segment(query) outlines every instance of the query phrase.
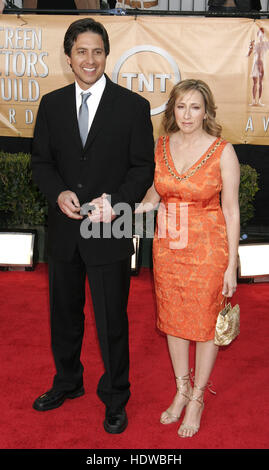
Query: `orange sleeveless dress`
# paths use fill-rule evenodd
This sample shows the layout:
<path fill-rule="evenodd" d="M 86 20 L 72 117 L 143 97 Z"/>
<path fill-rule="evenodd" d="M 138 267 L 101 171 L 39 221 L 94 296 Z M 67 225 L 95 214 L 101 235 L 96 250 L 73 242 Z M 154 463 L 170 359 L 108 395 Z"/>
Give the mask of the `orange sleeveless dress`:
<path fill-rule="evenodd" d="M 170 335 L 194 341 L 208 341 L 214 338 L 217 317 L 222 305 L 222 294 L 223 278 L 228 262 L 228 246 L 225 221 L 220 204 L 220 193 L 222 186 L 220 167 L 220 157 L 227 142 L 218 137 L 209 148 L 193 166 L 183 174 L 179 175 L 173 163 L 169 146 L 169 136 L 161 136 L 158 141 L 155 156 L 156 165 L 154 181 L 155 187 L 161 198 L 153 243 L 153 263 L 155 290 L 157 303 L 157 326 L 163 332 Z"/>

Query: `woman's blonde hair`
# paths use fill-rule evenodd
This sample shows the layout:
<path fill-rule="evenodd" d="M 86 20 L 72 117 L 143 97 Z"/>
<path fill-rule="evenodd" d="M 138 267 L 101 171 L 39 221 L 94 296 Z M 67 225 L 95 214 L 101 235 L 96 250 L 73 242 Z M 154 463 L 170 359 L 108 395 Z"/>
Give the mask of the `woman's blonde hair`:
<path fill-rule="evenodd" d="M 203 122 L 203 129 L 209 134 L 213 136 L 219 137 L 221 134 L 222 128 L 216 121 L 216 107 L 213 95 L 208 85 L 204 81 L 200 80 L 191 79 L 187 79 L 182 81 L 175 85 L 171 91 L 164 115 L 163 122 L 163 126 L 166 133 L 168 134 L 177 132 L 179 128 L 176 122 L 174 112 L 175 103 L 179 96 L 183 96 L 184 95 L 191 90 L 195 90 L 199 91 L 202 95 L 204 100 L 205 107 L 206 117 Z"/>

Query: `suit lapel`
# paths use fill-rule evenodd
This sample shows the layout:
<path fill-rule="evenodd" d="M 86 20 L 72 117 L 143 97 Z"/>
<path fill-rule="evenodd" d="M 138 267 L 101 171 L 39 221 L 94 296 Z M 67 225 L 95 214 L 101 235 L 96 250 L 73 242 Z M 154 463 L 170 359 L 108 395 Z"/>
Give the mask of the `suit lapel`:
<path fill-rule="evenodd" d="M 82 151 L 83 148 L 81 140 L 79 131 L 77 115 L 76 100 L 75 87 L 75 83 L 72 83 L 67 89 L 67 93 L 65 99 L 65 109 L 68 109 L 69 111 L 66 116 L 67 122 L 68 135 L 71 140 L 76 142 L 76 143 Z"/>
<path fill-rule="evenodd" d="M 111 115 L 115 98 L 114 86 L 110 79 L 106 75 L 106 85 L 98 107 L 92 124 L 90 129 L 84 149 L 84 153 L 88 149 L 93 142 L 98 132 L 102 129 L 106 128 L 111 120 Z"/>

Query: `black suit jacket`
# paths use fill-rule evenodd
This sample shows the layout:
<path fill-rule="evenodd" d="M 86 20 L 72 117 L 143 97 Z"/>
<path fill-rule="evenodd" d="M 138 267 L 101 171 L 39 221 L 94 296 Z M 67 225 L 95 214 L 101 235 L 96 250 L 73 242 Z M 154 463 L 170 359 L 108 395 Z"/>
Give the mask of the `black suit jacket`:
<path fill-rule="evenodd" d="M 133 253 L 132 239 L 127 237 L 118 238 L 114 237 L 108 238 L 82 238 L 80 232 L 81 221 L 71 219 L 62 213 L 56 202 L 59 194 L 66 189 L 76 193 L 81 205 L 99 196 L 104 192 L 111 195 L 112 205 L 121 202 L 128 203 L 133 209 L 135 203 L 140 202 L 153 180 L 154 166 L 154 145 L 149 103 L 139 95 L 113 83 L 107 76 L 107 82 L 84 148 L 81 143 L 77 119 L 75 92 L 75 83 L 52 92 L 42 97 L 38 111 L 34 135 L 32 157 L 32 168 L 34 180 L 45 195 L 49 203 L 49 234 L 48 241 L 49 253 L 57 259 L 70 260 L 77 245 L 86 263 L 94 265 L 108 263 L 121 259 Z"/>

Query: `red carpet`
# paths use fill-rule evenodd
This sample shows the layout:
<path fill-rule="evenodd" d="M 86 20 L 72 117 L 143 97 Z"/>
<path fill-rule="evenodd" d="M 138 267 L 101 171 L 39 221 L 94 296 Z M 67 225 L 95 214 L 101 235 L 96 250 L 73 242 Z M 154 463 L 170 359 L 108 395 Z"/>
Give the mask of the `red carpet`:
<path fill-rule="evenodd" d="M 34 272 L 0 272 L 1 368 L 0 372 L 1 384 L 0 420 L 1 424 L 0 449 L 268 449 L 268 370 L 269 284 L 240 284 L 235 298 L 241 305 L 241 335 L 230 346 L 220 352 L 212 378 L 217 392 L 216 396 L 206 393 L 206 404 L 199 433 L 191 439 L 182 439 L 177 436 L 178 423 L 167 426 L 159 424 L 160 413 L 172 402 L 175 386 L 165 338 L 158 333 L 155 326 L 155 311 L 152 272 L 144 267 L 138 277 L 132 277 L 129 306 L 132 395 L 128 405 L 129 426 L 123 434 L 114 436 L 107 434 L 103 429 L 104 408 L 95 393 L 102 367 L 91 308 L 89 301 L 86 310 L 86 326 L 82 357 L 86 395 L 73 401 L 68 399 L 60 409 L 40 413 L 32 409 L 32 401 L 51 386 L 54 369 L 50 348 L 47 276 L 47 264 L 39 264 Z"/>

